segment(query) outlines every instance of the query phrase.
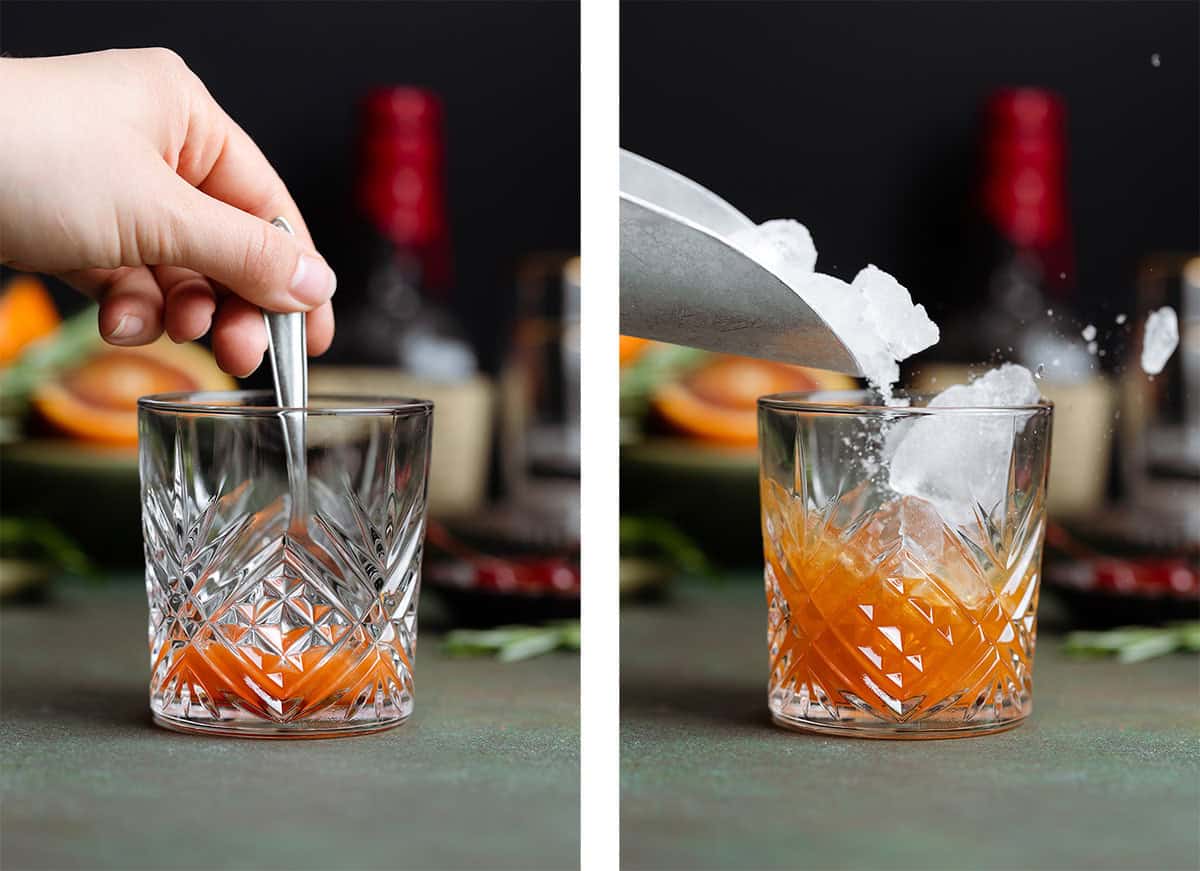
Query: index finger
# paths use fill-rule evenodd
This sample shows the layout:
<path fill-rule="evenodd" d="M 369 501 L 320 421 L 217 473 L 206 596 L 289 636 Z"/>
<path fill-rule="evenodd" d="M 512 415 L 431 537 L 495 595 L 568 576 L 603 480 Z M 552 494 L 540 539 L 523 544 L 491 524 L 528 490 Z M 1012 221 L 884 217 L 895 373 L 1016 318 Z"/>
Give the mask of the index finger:
<path fill-rule="evenodd" d="M 218 132 L 211 144 L 204 142 L 197 147 L 190 142 L 182 149 L 177 172 L 182 178 L 207 195 L 268 221 L 283 215 L 292 226 L 298 239 L 309 249 L 316 250 L 311 236 L 300 212 L 281 178 L 254 141 L 205 91 L 205 105 L 196 111 L 207 115 L 194 127 L 200 130 L 216 128 Z"/>

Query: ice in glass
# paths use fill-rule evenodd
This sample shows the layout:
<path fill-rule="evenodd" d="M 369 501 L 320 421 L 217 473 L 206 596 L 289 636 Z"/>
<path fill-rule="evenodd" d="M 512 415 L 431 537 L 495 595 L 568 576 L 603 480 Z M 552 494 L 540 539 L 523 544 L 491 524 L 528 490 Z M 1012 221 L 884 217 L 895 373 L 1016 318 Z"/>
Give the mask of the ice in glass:
<path fill-rule="evenodd" d="M 935 405 L 926 397 L 913 397 L 907 407 L 871 405 L 867 394 L 769 396 L 760 401 L 761 496 L 770 663 L 769 706 L 775 721 L 786 726 L 870 737 L 946 737 L 993 731 L 1018 724 L 1031 710 L 1038 585 L 1044 532 L 1051 407 L 1038 401 L 1000 407 L 955 406 L 961 395 Z"/>

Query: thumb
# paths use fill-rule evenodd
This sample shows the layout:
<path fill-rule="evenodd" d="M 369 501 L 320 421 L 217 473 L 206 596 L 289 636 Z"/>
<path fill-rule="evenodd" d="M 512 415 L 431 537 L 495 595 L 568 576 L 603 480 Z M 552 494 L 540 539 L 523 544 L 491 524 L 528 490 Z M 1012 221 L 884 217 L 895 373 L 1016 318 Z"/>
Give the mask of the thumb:
<path fill-rule="evenodd" d="M 269 222 L 207 195 L 177 177 L 173 185 L 170 228 L 172 239 L 163 247 L 166 258 L 158 264 L 189 268 L 213 279 L 258 307 L 277 312 L 310 311 L 328 301 L 336 287 L 336 276 L 324 260 L 295 237 L 272 226 Z"/>

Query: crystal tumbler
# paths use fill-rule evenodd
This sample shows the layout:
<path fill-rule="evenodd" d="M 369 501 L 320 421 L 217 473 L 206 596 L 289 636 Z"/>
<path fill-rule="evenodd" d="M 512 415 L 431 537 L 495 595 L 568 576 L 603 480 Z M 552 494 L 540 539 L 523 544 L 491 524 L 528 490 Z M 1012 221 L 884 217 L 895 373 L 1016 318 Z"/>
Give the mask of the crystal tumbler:
<path fill-rule="evenodd" d="M 151 659 L 150 708 L 159 725 L 190 732 L 263 737 L 328 737 L 381 730 L 402 722 L 412 713 L 416 615 L 425 522 L 432 405 L 424 401 L 313 395 L 306 409 L 278 409 L 268 392 L 162 394 L 139 400 L 139 450 Z M 298 416 L 305 422 L 305 473 L 290 486 L 283 421 Z"/>
<path fill-rule="evenodd" d="M 1048 403 L 1014 408 L 957 408 L 928 406 L 928 397 L 911 396 L 907 407 L 869 406 L 866 392 L 771 395 L 759 400 L 760 485 L 770 666 L 768 703 L 773 719 L 782 726 L 842 735 L 883 738 L 955 737 L 997 731 L 1017 724 L 1030 713 L 1052 408 Z"/>

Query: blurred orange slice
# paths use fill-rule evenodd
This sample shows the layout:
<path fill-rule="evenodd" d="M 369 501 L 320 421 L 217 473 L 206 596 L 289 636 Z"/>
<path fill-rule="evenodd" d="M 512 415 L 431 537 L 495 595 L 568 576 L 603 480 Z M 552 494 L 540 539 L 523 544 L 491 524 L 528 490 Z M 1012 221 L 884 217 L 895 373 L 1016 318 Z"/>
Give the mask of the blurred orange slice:
<path fill-rule="evenodd" d="M 757 398 L 772 393 L 851 388 L 855 383 L 848 377 L 840 374 L 748 358 L 721 355 L 691 372 L 679 380 L 662 384 L 652 394 L 651 407 L 655 415 L 668 429 L 683 435 L 720 444 L 750 447 L 757 443 Z"/>
<path fill-rule="evenodd" d="M 211 354 L 201 346 L 192 344 L 175 345 L 165 336 L 150 345 L 126 348 L 106 347 L 80 365 L 38 385 L 31 396 L 33 408 L 44 423 L 55 432 L 84 441 L 116 445 L 137 445 L 137 401 L 141 396 L 165 392 L 233 389 L 236 382 L 218 368 Z"/>
<path fill-rule="evenodd" d="M 44 284 L 34 276 L 23 275 L 11 280 L 0 296 L 0 365 L 9 363 L 16 359 L 27 345 L 54 331 L 60 323 L 60 317 Z"/>

